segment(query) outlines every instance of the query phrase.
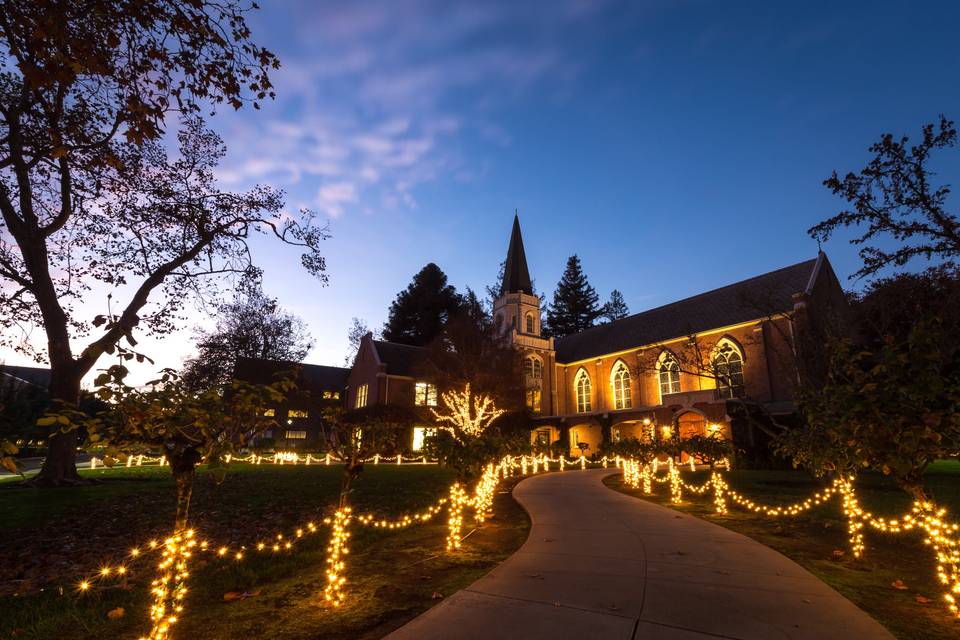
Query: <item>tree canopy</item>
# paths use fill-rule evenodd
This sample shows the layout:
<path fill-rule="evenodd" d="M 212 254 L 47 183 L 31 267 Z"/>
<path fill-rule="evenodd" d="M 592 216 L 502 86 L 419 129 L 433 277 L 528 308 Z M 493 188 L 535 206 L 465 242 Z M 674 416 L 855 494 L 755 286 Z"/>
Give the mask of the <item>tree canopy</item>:
<path fill-rule="evenodd" d="M 595 290 L 589 283 L 577 255 L 573 255 L 568 259 L 565 271 L 555 290 L 552 302 L 547 311 L 547 328 L 551 336 L 561 337 L 582 331 L 593 326 L 604 312 L 598 305 L 598 296 Z"/>
<path fill-rule="evenodd" d="M 277 299 L 264 294 L 258 273 L 242 280 L 233 300 L 217 305 L 216 326 L 209 330 L 197 330 L 196 335 L 196 355 L 187 361 L 183 375 L 184 383 L 191 389 L 203 389 L 228 383 L 234 376 L 237 359 L 243 358 L 302 362 L 314 344 L 304 322 L 301 318 L 280 308 Z"/>
<path fill-rule="evenodd" d="M 382 333 L 383 338 L 388 341 L 411 345 L 424 346 L 440 334 L 446 322 L 461 306 L 461 298 L 454 287 L 448 283 L 446 274 L 434 263 L 429 263 L 416 274 L 408 287 L 399 293 L 390 307 L 387 320 Z"/>
<path fill-rule="evenodd" d="M 960 254 L 960 219 L 947 209 L 947 198 L 950 193 L 950 185 L 935 183 L 935 174 L 930 166 L 935 152 L 956 146 L 957 132 L 953 122 L 942 116 L 938 125 L 928 124 L 923 127 L 921 142 L 911 146 L 907 136 L 897 138 L 888 132 L 868 150 L 875 156 L 859 173 L 847 173 L 842 179 L 836 171 L 823 182 L 833 193 L 845 199 L 851 206 L 808 230 L 812 237 L 825 241 L 840 228 L 857 227 L 862 233 L 851 242 L 862 247 L 859 252 L 864 265 L 853 275 L 859 277 L 874 276 L 887 266 L 902 267 L 916 258 L 937 259 L 955 267 Z"/>
<path fill-rule="evenodd" d="M 629 316 L 629 309 L 623 297 L 622 293 L 618 290 L 614 288 L 611 292 L 609 301 L 602 306 L 602 315 L 609 323 Z"/>
<path fill-rule="evenodd" d="M 93 0 L 81 3 L 4 0 L 0 3 L 0 296 L 0 321 L 5 342 L 51 364 L 51 399 L 75 407 L 81 380 L 105 352 L 133 358 L 134 330 L 165 333 L 177 326 L 183 306 L 192 296 L 215 293 L 209 276 L 243 273 L 251 266 L 247 243 L 253 234 L 267 233 L 302 249 L 304 267 L 323 279 L 325 264 L 318 251 L 326 229 L 315 227 L 310 212 L 292 215 L 282 211 L 282 192 L 262 185 L 241 193 L 224 192 L 217 187 L 214 170 L 226 151 L 222 141 L 199 120 L 200 113 L 224 102 L 234 108 L 274 96 L 269 73 L 280 65 L 273 54 L 252 42 L 246 16 L 253 7 L 237 0 L 181 2 L 155 0 L 133 3 Z M 76 433 L 54 430 L 38 485 L 78 481 L 74 463 Z M 110 290 L 112 298 L 105 313 L 92 318 L 78 312 L 76 305 L 96 287 Z M 41 325 L 46 333 L 46 350 L 39 350 L 14 332 Z M 161 138 L 168 122 L 179 126 L 176 158 Z M 72 346 L 79 340 L 87 341 L 76 354 Z"/>

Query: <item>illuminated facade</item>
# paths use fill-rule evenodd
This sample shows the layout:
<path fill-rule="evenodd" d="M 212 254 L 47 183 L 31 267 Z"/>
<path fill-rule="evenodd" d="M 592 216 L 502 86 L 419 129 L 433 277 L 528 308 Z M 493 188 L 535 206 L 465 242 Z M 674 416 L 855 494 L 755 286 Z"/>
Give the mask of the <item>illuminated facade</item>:
<path fill-rule="evenodd" d="M 523 357 L 527 404 L 537 424 L 531 435 L 531 443 L 543 445 L 559 442 L 573 455 L 596 453 L 604 441 L 644 437 L 720 433 L 745 446 L 755 446 L 762 435 L 742 418 L 743 412 L 758 409 L 767 414 L 793 414 L 798 340 L 811 316 L 832 313 L 846 306 L 842 289 L 825 255 L 734 284 L 558 339 L 543 337 L 539 296 L 534 295 L 525 257 L 519 219 L 515 218 L 506 260 L 501 296 L 494 303 L 494 315 Z"/>

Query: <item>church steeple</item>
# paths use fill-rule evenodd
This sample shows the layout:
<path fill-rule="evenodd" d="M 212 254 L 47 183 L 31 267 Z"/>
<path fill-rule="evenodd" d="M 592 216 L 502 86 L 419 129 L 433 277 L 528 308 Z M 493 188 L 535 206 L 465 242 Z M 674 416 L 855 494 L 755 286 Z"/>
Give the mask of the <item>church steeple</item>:
<path fill-rule="evenodd" d="M 532 296 L 533 290 L 525 255 L 518 215 L 516 211 L 504 270 L 501 295 L 512 293 L 525 293 Z"/>

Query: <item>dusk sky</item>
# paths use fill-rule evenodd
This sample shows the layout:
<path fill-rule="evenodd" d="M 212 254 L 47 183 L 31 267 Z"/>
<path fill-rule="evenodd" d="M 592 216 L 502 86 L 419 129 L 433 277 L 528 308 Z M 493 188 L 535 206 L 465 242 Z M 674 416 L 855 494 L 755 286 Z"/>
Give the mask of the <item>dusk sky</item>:
<path fill-rule="evenodd" d="M 262 181 L 287 190 L 289 208 L 308 207 L 329 218 L 333 237 L 324 244 L 331 284 L 324 288 L 301 269 L 298 254 L 267 240 L 255 244 L 255 258 L 265 271 L 265 290 L 306 320 L 317 343 L 307 362 L 342 365 L 351 316 L 381 327 L 391 300 L 426 262 L 437 262 L 458 289 L 490 285 L 505 254 L 514 209 L 519 210 L 530 270 L 539 291 L 551 296 L 568 256 L 576 252 L 603 301 L 617 287 L 633 313 L 816 256 L 817 246 L 805 230 L 843 207 L 821 184 L 833 169 L 858 170 L 868 158 L 867 147 L 886 131 L 914 136 L 941 113 L 959 119 L 960 3 L 598 2 L 559 0 L 548 2 L 266 2 L 251 20 L 255 39 L 278 54 L 284 67 L 274 75 L 278 98 L 261 109 L 219 113 L 212 122 L 230 148 L 221 172 L 224 188 L 240 189 Z M 190 351 L 190 326 L 205 321 L 199 313 L 180 335 L 141 344 L 160 366 L 176 366 Z M 859 263 L 855 249 L 838 237 L 824 247 L 844 285 Z M 941 166 L 948 182 L 959 166 Z M 7 363 L 27 363 L 8 353 Z"/>

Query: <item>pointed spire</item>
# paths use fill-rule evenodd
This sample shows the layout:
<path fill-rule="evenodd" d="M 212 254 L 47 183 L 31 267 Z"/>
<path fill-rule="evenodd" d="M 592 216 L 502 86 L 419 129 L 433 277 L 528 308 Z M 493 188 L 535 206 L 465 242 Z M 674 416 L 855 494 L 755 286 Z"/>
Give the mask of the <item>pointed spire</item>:
<path fill-rule="evenodd" d="M 532 286 L 527 265 L 520 227 L 518 214 L 515 210 L 515 216 L 505 265 L 502 286 L 502 294 L 521 292 L 532 295 Z"/>

